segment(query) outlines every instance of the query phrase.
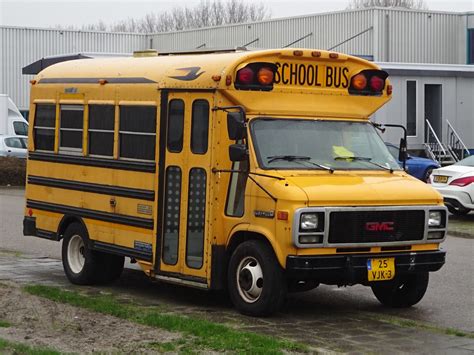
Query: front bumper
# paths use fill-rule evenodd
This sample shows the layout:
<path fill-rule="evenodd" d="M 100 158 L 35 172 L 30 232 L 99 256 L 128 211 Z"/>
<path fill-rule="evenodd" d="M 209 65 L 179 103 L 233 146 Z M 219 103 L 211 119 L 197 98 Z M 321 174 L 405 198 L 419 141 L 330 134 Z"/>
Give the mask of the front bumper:
<path fill-rule="evenodd" d="M 433 251 L 395 253 L 355 254 L 328 255 L 314 256 L 288 256 L 286 262 L 286 274 L 289 279 L 306 280 L 313 280 L 321 283 L 342 285 L 351 284 L 368 284 L 367 260 L 375 258 L 386 258 L 391 257 L 395 258 L 395 275 L 411 273 L 437 271 L 444 265 L 446 252 L 438 250 L 439 251 Z"/>

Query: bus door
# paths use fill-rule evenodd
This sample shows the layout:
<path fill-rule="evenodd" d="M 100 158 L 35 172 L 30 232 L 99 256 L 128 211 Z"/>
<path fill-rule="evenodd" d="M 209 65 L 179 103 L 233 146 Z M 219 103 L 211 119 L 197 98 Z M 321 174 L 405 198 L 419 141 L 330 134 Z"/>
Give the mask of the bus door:
<path fill-rule="evenodd" d="M 210 233 L 207 221 L 209 213 L 208 208 L 210 179 L 211 175 L 211 151 L 210 147 L 212 106 L 213 94 L 200 92 L 196 93 L 169 92 L 166 101 L 163 97 L 163 105 L 167 101 L 166 126 L 166 147 L 164 155 L 164 167 L 160 163 L 160 167 L 163 171 L 162 188 L 162 217 L 158 224 L 158 242 L 161 246 L 159 269 L 159 274 L 193 279 L 198 278 L 204 282 L 207 274 L 208 237 Z"/>

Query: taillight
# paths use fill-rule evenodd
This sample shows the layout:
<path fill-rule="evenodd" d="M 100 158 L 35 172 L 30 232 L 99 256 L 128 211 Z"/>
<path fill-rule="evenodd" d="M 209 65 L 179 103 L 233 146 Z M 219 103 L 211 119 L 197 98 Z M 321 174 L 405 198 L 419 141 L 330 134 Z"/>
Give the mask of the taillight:
<path fill-rule="evenodd" d="M 470 176 L 472 177 L 466 177 L 453 180 L 449 185 L 452 185 L 462 187 L 469 185 L 469 184 L 474 183 L 474 176 Z"/>
<path fill-rule="evenodd" d="M 364 70 L 351 78 L 351 84 L 349 88 L 349 93 L 355 95 L 381 95 L 385 87 L 386 78 L 388 77 L 388 73 L 384 71 L 380 70 Z M 387 94 L 389 94 L 388 91 L 387 89 Z"/>
<path fill-rule="evenodd" d="M 246 85 L 250 84 L 254 82 L 255 72 L 250 68 L 247 67 L 242 69 L 237 72 L 237 81 L 242 84 L 245 85 Z"/>
<path fill-rule="evenodd" d="M 273 85 L 275 76 L 275 73 L 277 69 L 276 65 L 272 63 L 251 63 L 242 68 L 237 71 L 235 83 L 234 84 L 236 89 L 245 90 L 257 90 L 268 91 L 273 89 Z"/>
<path fill-rule="evenodd" d="M 384 87 L 386 81 L 378 76 L 372 76 L 372 77 L 370 80 L 370 89 L 373 91 L 382 91 Z"/>

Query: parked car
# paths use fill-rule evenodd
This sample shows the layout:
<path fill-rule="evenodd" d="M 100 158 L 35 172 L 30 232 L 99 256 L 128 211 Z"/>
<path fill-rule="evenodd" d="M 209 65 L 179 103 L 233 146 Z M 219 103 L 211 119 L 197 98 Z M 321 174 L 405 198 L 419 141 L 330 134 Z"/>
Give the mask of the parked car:
<path fill-rule="evenodd" d="M 452 165 L 434 170 L 431 177 L 432 186 L 443 195 L 445 204 L 450 212 L 457 215 L 465 215 L 474 209 L 474 155 L 466 158 Z"/>
<path fill-rule="evenodd" d="M 439 163 L 435 161 L 430 159 L 412 156 L 408 154 L 407 158 L 406 165 L 409 174 L 425 182 L 429 182 L 430 175 L 431 175 L 433 170 L 440 167 Z M 398 160 L 399 148 L 393 144 L 385 142 L 386 146 L 391 154 L 398 162 L 401 167 L 403 163 Z"/>
<path fill-rule="evenodd" d="M 0 135 L 0 157 L 14 157 L 19 158 L 26 159 L 27 155 L 27 136 L 18 136 Z"/>

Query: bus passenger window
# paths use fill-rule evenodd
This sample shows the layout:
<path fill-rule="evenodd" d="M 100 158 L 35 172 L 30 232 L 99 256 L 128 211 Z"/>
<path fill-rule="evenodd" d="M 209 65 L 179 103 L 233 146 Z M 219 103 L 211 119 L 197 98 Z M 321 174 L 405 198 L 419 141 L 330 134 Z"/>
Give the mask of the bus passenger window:
<path fill-rule="evenodd" d="M 195 154 L 206 154 L 208 147 L 209 116 L 209 103 L 205 100 L 197 100 L 193 102 L 192 113 L 191 145 L 191 151 Z"/>
<path fill-rule="evenodd" d="M 34 122 L 34 131 L 33 135 L 35 150 L 54 151 L 55 136 L 56 106 L 52 104 L 36 105 L 35 115 Z"/>
<path fill-rule="evenodd" d="M 190 170 L 189 177 L 188 202 L 187 231 L 186 256 L 186 263 L 189 267 L 198 269 L 202 267 L 203 261 L 204 232 L 205 220 L 206 194 L 206 171 L 201 168 L 194 168 Z"/>
<path fill-rule="evenodd" d="M 170 166 L 166 169 L 165 192 L 165 207 L 164 212 L 165 214 L 163 232 L 163 261 L 167 264 L 176 265 L 178 258 L 178 250 L 179 228 L 180 213 L 181 191 L 181 169 L 177 166 Z"/>
<path fill-rule="evenodd" d="M 89 105 L 89 126 L 88 131 L 89 143 L 89 154 L 98 156 L 111 157 L 113 156 L 114 140 L 114 132 L 115 110 L 113 105 Z"/>
<path fill-rule="evenodd" d="M 177 153 L 181 152 L 183 145 L 183 139 L 184 117 L 184 103 L 182 100 L 174 99 L 169 102 L 168 125 L 167 146 L 169 152 Z"/>
<path fill-rule="evenodd" d="M 59 144 L 60 150 L 67 151 L 82 151 L 83 118 L 83 114 L 84 110 L 82 105 L 61 105 L 60 120 L 60 137 Z"/>
<path fill-rule="evenodd" d="M 156 107 L 152 106 L 121 106 L 120 109 L 120 157 L 124 158 L 154 161 L 155 159 L 156 120 Z"/>

